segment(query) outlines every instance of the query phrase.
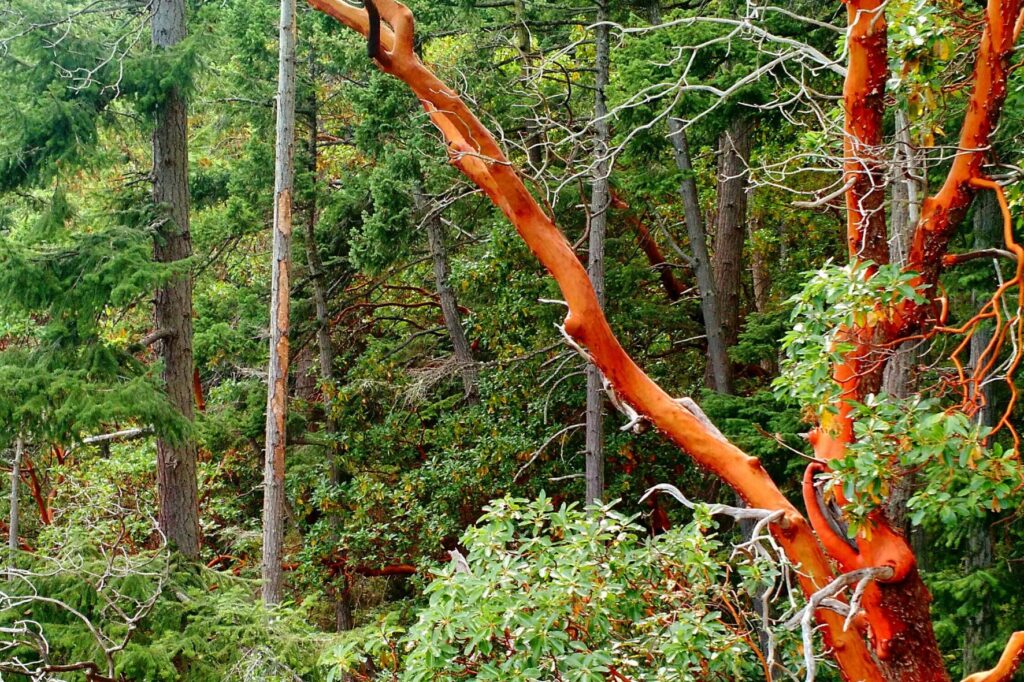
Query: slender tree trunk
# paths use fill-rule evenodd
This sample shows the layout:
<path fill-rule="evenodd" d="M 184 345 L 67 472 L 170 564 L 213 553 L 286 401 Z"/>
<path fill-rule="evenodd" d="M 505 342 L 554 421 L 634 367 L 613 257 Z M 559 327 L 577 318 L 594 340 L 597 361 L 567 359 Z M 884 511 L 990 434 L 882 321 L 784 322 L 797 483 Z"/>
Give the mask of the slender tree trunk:
<path fill-rule="evenodd" d="M 698 193 L 685 130 L 680 120 L 670 116 L 668 120 L 669 139 L 673 148 L 676 165 L 682 175 L 680 189 L 688 238 L 690 242 L 694 269 L 701 300 L 701 309 L 705 330 L 709 368 L 707 375 L 713 390 L 728 394 L 732 392 L 732 374 L 725 341 L 715 283 L 708 250 L 706 228 L 699 204 Z M 650 23 L 656 25 L 661 23 L 660 0 L 651 0 L 647 6 Z"/>
<path fill-rule="evenodd" d="M 595 135 L 594 152 L 597 156 L 592 187 L 589 233 L 588 272 L 600 306 L 605 305 L 605 241 L 608 215 L 611 204 L 609 177 L 611 171 L 609 152 L 611 138 L 605 92 L 609 81 L 610 54 L 608 19 L 608 0 L 598 0 L 595 32 L 596 44 L 595 68 L 596 72 L 594 117 Z M 585 500 L 588 505 L 604 496 L 603 412 L 604 395 L 603 378 L 599 369 L 593 364 L 588 364 L 587 371 L 585 444 L 585 475 L 586 487 Z"/>
<path fill-rule="evenodd" d="M 891 218 L 889 226 L 889 261 L 904 267 L 907 261 L 908 249 L 919 214 L 919 195 L 914 178 L 916 171 L 907 122 L 901 109 L 896 109 L 896 135 L 898 142 L 893 161 L 894 177 L 891 186 Z M 909 396 L 914 389 L 913 370 L 918 358 L 918 342 L 910 341 L 897 346 L 893 355 L 887 363 L 883 373 L 882 390 L 892 396 L 901 399 Z M 889 498 L 888 515 L 893 526 L 903 531 L 911 542 L 920 567 L 924 568 L 927 551 L 923 538 L 923 529 L 910 527 L 906 511 L 906 503 L 910 497 L 915 480 L 915 476 L 907 476 L 898 482 Z"/>
<path fill-rule="evenodd" d="M 975 613 L 968 618 L 969 625 L 964 632 L 962 658 L 964 674 L 983 669 L 985 663 L 980 656 L 980 648 L 992 638 L 993 611 L 991 599 L 982 598 Z M 979 193 L 975 200 L 974 231 L 974 249 L 979 250 L 997 245 L 998 227 L 1001 222 L 1000 210 L 993 192 Z M 966 572 L 970 573 L 991 568 L 993 564 L 993 542 L 990 526 L 990 519 L 986 516 L 971 523 L 967 536 Z M 975 369 L 982 360 L 982 354 L 992 338 L 992 330 L 987 327 L 980 327 L 971 339 L 970 352 L 970 367 Z M 976 422 L 983 426 L 994 426 L 996 414 L 992 402 L 994 397 L 991 384 L 982 388 L 983 406 L 976 415 Z"/>
<path fill-rule="evenodd" d="M 707 236 L 698 200 L 698 193 L 691 162 L 685 130 L 679 120 L 671 116 L 668 120 L 669 135 L 674 151 L 677 168 L 683 173 L 680 188 L 688 237 L 690 242 L 695 273 L 701 298 L 701 306 L 706 334 L 712 389 L 722 393 L 732 393 L 732 379 L 724 333 L 707 244 Z"/>
<path fill-rule="evenodd" d="M 524 0 L 513 0 L 513 10 L 517 25 L 516 29 L 518 45 L 524 77 L 529 79 L 533 61 L 533 54 L 530 37 L 530 33 L 526 21 L 526 10 Z M 546 154 L 544 140 L 537 119 L 527 116 L 525 125 L 526 133 L 525 138 L 527 157 L 532 168 L 538 170 L 543 167 Z"/>
<path fill-rule="evenodd" d="M 291 243 L 294 168 L 293 164 L 295 133 L 295 53 L 296 33 L 295 0 L 282 0 L 279 33 L 279 69 L 277 103 L 277 115 L 271 304 L 270 309 L 270 347 L 266 430 L 263 523 L 262 592 L 264 603 L 273 604 L 280 602 L 282 585 L 282 553 L 285 507 L 284 491 L 289 347 L 289 335 Z"/>
<path fill-rule="evenodd" d="M 318 148 L 319 116 L 318 103 L 315 90 L 310 99 L 310 126 L 308 142 L 309 170 L 315 184 L 311 193 L 306 230 L 305 248 L 315 307 L 317 340 L 320 378 L 325 387 L 332 387 L 335 379 L 334 369 L 335 355 L 331 333 L 325 275 L 316 240 L 316 227 L 319 218 L 317 196 L 319 185 Z M 337 585 L 334 605 L 336 631 L 352 630 L 354 626 L 350 588 L 347 576 L 343 574 Z M 341 446 L 336 437 L 339 428 L 328 405 L 325 411 L 325 427 L 332 436 L 330 448 L 330 478 L 332 485 L 337 486 L 343 483 Z M 314 53 L 310 50 L 309 64 L 311 81 L 316 84 L 318 75 Z M 340 531 L 342 520 L 339 514 L 333 514 L 331 520 L 335 530 Z M 343 678 L 346 682 L 351 678 L 347 677 Z"/>
<path fill-rule="evenodd" d="M 753 287 L 753 295 L 755 310 L 759 313 L 763 313 L 767 310 L 772 282 L 769 263 L 770 257 L 770 251 L 759 243 L 757 233 L 761 225 L 760 218 L 756 217 L 747 221 L 747 236 L 751 251 L 751 271 Z"/>
<path fill-rule="evenodd" d="M 455 294 L 450 285 L 449 260 L 444 240 L 443 225 L 439 212 L 430 210 L 424 196 L 417 192 L 416 202 L 425 214 L 425 225 L 432 262 L 436 288 L 445 325 L 453 347 L 453 354 L 458 365 L 462 379 L 466 403 L 475 404 L 478 400 L 478 373 L 477 366 L 463 328 Z"/>
<path fill-rule="evenodd" d="M 182 92 L 175 87 L 158 111 L 153 136 L 153 201 L 164 213 L 155 238 L 154 257 L 159 263 L 176 263 L 192 256 L 189 215 L 187 124 L 187 103 Z M 192 432 L 177 439 L 157 438 L 158 525 L 169 543 L 188 558 L 197 558 L 199 551 L 199 524 L 196 473 L 196 444 Z M 154 308 L 155 327 L 168 333 L 161 343 L 160 352 L 163 363 L 163 380 L 170 404 L 190 424 L 193 419 L 193 382 L 194 366 L 192 344 L 192 273 L 188 271 L 177 274 L 157 289 Z M 185 0 L 154 0 L 152 20 L 152 41 L 157 48 L 171 48 L 186 37 Z"/>
<path fill-rule="evenodd" d="M 746 233 L 748 173 L 753 121 L 746 116 L 734 120 L 719 138 L 717 205 L 714 247 L 712 266 L 715 283 L 715 294 L 720 313 L 723 341 L 727 349 L 737 343 L 740 319 L 740 293 L 743 270 L 743 252 Z"/>
<path fill-rule="evenodd" d="M 12 555 L 12 562 L 14 553 L 18 548 L 19 516 L 19 501 L 20 469 L 23 452 L 23 440 L 20 436 L 16 439 L 14 456 L 11 473 L 9 532 L 9 548 Z"/>

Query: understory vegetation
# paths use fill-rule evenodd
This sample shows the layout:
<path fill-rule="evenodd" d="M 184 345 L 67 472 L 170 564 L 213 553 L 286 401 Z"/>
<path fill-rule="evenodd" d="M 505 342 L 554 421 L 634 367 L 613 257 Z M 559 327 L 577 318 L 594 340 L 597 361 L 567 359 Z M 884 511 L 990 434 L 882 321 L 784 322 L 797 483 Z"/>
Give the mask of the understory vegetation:
<path fill-rule="evenodd" d="M 151 0 L 8 0 L 0 5 L 0 526 L 0 680 L 5 681 L 645 682 L 762 680 L 1013 681 L 1024 644 L 1024 537 L 1018 365 L 1024 351 L 1021 151 L 1024 114 L 1017 45 L 1024 3 L 907 0 L 767 3 L 756 0 L 410 0 L 416 28 L 394 0 Z"/>

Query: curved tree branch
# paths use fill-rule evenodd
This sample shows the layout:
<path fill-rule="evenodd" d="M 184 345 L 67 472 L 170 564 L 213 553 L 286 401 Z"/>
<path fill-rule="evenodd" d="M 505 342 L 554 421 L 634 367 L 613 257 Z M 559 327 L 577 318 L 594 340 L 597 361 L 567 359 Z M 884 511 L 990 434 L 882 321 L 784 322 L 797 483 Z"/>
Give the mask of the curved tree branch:
<path fill-rule="evenodd" d="M 757 458 L 750 456 L 715 435 L 644 373 L 618 342 L 606 319 L 585 271 L 566 239 L 530 194 L 487 129 L 466 106 L 462 99 L 422 64 L 413 50 L 413 16 L 409 9 L 393 0 L 377 0 L 377 9 L 392 31 L 381 30 L 382 51 L 376 59 L 381 68 L 409 85 L 448 144 L 451 163 L 477 184 L 510 220 L 526 243 L 559 284 L 569 310 L 564 326 L 566 333 L 587 351 L 622 400 L 650 422 L 702 466 L 722 477 L 750 506 L 782 512 L 780 521 L 772 531 L 792 562 L 801 566 L 800 586 L 810 596 L 833 580 L 833 571 L 806 520 L 779 490 Z M 846 679 L 876 681 L 884 678 L 859 633 L 843 630 L 843 618 L 833 612 L 819 608 L 816 615 L 826 627 L 824 634 Z M 367 13 L 340 0 L 307 0 L 315 8 L 323 11 L 366 36 L 370 32 Z"/>

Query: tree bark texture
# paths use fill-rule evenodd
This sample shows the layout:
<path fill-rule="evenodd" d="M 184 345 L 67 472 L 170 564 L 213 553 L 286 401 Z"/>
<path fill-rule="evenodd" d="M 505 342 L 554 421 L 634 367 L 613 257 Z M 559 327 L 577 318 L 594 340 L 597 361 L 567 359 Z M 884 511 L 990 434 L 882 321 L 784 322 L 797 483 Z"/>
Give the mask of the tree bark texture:
<path fill-rule="evenodd" d="M 715 282 L 708 250 L 706 229 L 698 200 L 698 193 L 691 162 L 686 132 L 678 118 L 668 117 L 669 134 L 677 167 L 683 174 L 680 186 L 687 232 L 690 243 L 698 289 L 700 293 L 710 368 L 711 388 L 722 393 L 732 393 L 732 379 L 721 315 L 721 308 L 717 299 Z"/>
<path fill-rule="evenodd" d="M 964 630 L 962 657 L 963 671 L 967 673 L 979 670 L 983 662 L 980 656 L 980 649 L 993 635 L 993 602 L 981 596 L 978 610 L 968 618 L 968 627 Z M 976 197 L 973 224 L 974 250 L 997 246 L 1001 223 L 1000 210 L 993 192 L 983 192 Z M 991 568 L 993 564 L 993 540 L 990 527 L 990 520 L 987 516 L 972 522 L 967 532 L 966 547 L 966 571 L 970 573 Z M 971 338 L 969 367 L 973 370 L 983 361 L 983 355 L 992 337 L 991 328 L 980 327 Z M 992 404 L 994 397 L 991 383 L 981 388 L 983 404 L 974 417 L 981 426 L 995 426 L 997 412 Z"/>
<path fill-rule="evenodd" d="M 772 481 L 759 460 L 722 441 L 720 437 L 649 378 L 623 349 L 607 322 L 586 271 L 568 241 L 533 198 L 491 134 L 456 93 L 424 66 L 415 53 L 413 12 L 394 0 L 376 0 L 375 7 L 386 24 L 371 32 L 379 41 L 375 59 L 380 68 L 405 82 L 420 100 L 430 119 L 446 139 L 452 163 L 483 190 L 513 224 L 522 238 L 559 284 L 569 312 L 564 322 L 565 332 L 590 355 L 615 390 L 619 399 L 637 411 L 700 465 L 720 476 L 753 507 L 782 511 L 782 519 L 771 528 L 785 554 L 803 567 L 797 579 L 807 595 L 826 585 L 835 575 L 807 521 Z M 877 663 L 858 631 L 844 629 L 842 617 L 828 610 L 817 611 L 824 637 L 846 680 L 883 680 Z M 370 13 L 339 0 L 308 0 L 312 6 L 332 16 L 368 38 L 371 34 Z"/>
<path fill-rule="evenodd" d="M 153 200 L 163 213 L 155 240 L 154 255 L 156 262 L 172 264 L 187 259 L 192 255 L 189 215 L 190 202 L 188 180 L 187 103 L 182 92 L 175 87 L 157 112 L 153 139 Z M 177 439 L 159 437 L 157 441 L 158 524 L 167 541 L 186 557 L 197 558 L 199 551 L 199 523 L 196 466 L 197 448 L 192 432 Z M 192 272 L 186 271 L 178 273 L 156 291 L 154 309 L 155 329 L 168 330 L 160 345 L 160 354 L 163 365 L 163 379 L 169 402 L 187 423 L 191 423 L 194 415 L 193 377 Z M 152 41 L 157 48 L 170 48 L 181 42 L 186 36 L 185 0 L 153 0 Z"/>
<path fill-rule="evenodd" d="M 270 352 L 268 368 L 268 389 L 264 481 L 262 582 L 262 595 L 265 604 L 276 604 L 281 600 L 282 580 L 282 556 L 285 510 L 285 488 L 286 424 L 288 393 L 290 286 L 293 185 L 294 177 L 296 41 L 295 0 L 281 0 L 275 165 L 275 186 L 270 317 Z"/>
<path fill-rule="evenodd" d="M 449 259 L 444 239 L 443 225 L 440 213 L 435 210 L 428 210 L 425 220 L 429 249 L 432 261 L 435 284 L 446 329 L 453 347 L 453 354 L 457 363 L 463 384 L 464 397 L 468 403 L 476 403 L 478 399 L 478 370 L 463 327 L 456 297 L 450 283 Z M 426 202 L 422 195 L 417 195 L 417 201 L 422 207 L 426 207 Z"/>
<path fill-rule="evenodd" d="M 860 628 L 845 628 L 841 616 L 825 609 L 816 612 L 824 639 L 845 680 L 899 680 L 906 682 L 948 679 L 933 635 L 928 607 L 930 598 L 916 570 L 914 558 L 900 536 L 872 515 L 852 548 L 824 523 L 816 503 L 808 506 L 809 523 L 785 497 L 759 461 L 717 437 L 709 427 L 652 381 L 624 350 L 611 329 L 586 272 L 569 243 L 527 189 L 488 130 L 457 95 L 422 64 L 415 52 L 413 12 L 395 0 L 371 0 L 386 24 L 371 27 L 370 13 L 339 0 L 308 0 L 312 5 L 380 44 L 370 47 L 380 68 L 409 85 L 446 141 L 451 162 L 477 185 L 500 208 L 559 285 L 569 310 L 563 330 L 597 364 L 622 403 L 628 404 L 695 461 L 720 476 L 753 507 L 781 511 L 781 519 L 770 528 L 783 552 L 802 567 L 797 578 L 806 595 L 830 582 L 838 569 L 889 566 L 892 575 L 864 593 L 864 619 L 875 651 L 869 651 Z M 922 262 L 925 284 L 931 271 L 937 272 L 960 208 L 961 194 L 969 198 L 977 187 L 1000 188 L 980 175 L 981 153 L 996 122 L 1003 97 L 1014 24 L 1020 8 L 1018 0 L 990 0 L 976 66 L 974 92 L 961 135 L 970 137 L 957 154 L 946 186 L 925 204 L 910 252 L 910 266 Z M 848 100 L 860 106 L 882 107 L 882 95 L 875 88 L 877 72 L 885 73 L 885 56 L 880 70 L 871 68 L 885 50 L 883 3 L 872 0 L 847 0 L 850 19 Z M 839 409 L 811 435 L 817 457 L 826 462 L 842 456 L 853 432 L 850 411 Z M 864 388 L 858 373 L 861 347 L 835 365 L 835 380 L 845 396 L 857 398 Z M 1007 680 L 1024 647 L 1024 632 L 1012 638 L 998 667 L 980 677 L 971 675 L 970 682 Z M 849 220 L 860 246 L 875 244 L 872 217 L 862 214 Z M 859 122 L 847 121 L 854 157 L 879 119 L 871 113 L 863 132 Z M 816 461 L 805 476 L 813 496 L 813 476 L 826 465 Z M 905 313 L 910 324 L 917 316 L 912 306 L 897 306 L 896 314 Z M 849 191 L 855 195 L 875 189 L 856 186 L 862 178 L 854 177 Z M 850 330 L 857 342 L 866 331 L 873 338 L 878 328 Z M 893 324 L 891 332 L 899 333 L 905 325 Z M 860 247 L 853 259 L 864 257 Z"/>
<path fill-rule="evenodd" d="M 743 270 L 743 252 L 746 233 L 746 224 L 748 197 L 748 168 L 753 127 L 753 120 L 747 117 L 739 117 L 719 136 L 717 204 L 712 269 L 714 277 L 716 302 L 719 308 L 723 342 L 727 349 L 737 343 L 740 324 L 740 294 Z"/>
<path fill-rule="evenodd" d="M 605 246 L 608 216 L 611 205 L 611 197 L 609 177 L 611 171 L 609 146 L 611 137 L 606 99 L 606 89 L 609 81 L 610 55 L 607 0 L 598 0 L 595 33 L 596 49 L 595 58 L 594 152 L 596 156 L 591 191 L 587 271 L 600 307 L 605 306 Z M 600 369 L 592 363 L 587 365 L 585 439 L 585 500 L 588 505 L 602 499 L 604 492 L 604 468 L 605 464 L 603 435 L 604 381 Z"/>

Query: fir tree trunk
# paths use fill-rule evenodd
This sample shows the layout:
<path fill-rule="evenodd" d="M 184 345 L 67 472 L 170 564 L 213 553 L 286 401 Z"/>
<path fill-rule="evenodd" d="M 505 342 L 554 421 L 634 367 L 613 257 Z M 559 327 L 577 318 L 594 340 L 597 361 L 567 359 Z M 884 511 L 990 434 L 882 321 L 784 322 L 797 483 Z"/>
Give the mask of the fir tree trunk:
<path fill-rule="evenodd" d="M 980 598 L 977 611 L 970 616 L 964 633 L 962 659 L 964 674 L 984 669 L 985 664 L 980 655 L 980 648 L 992 638 L 994 616 L 991 599 Z M 975 198 L 974 233 L 974 249 L 979 250 L 996 246 L 1001 221 L 1000 210 L 993 192 L 982 192 Z M 966 573 L 970 573 L 991 568 L 993 564 L 993 541 L 988 517 L 984 517 L 971 523 L 967 533 Z M 982 354 L 992 338 L 992 330 L 987 327 L 981 327 L 972 335 L 970 349 L 970 368 L 974 369 L 982 360 Z M 996 412 L 992 404 L 993 398 L 992 383 L 981 388 L 985 405 L 977 412 L 976 419 L 981 426 L 993 426 L 996 420 Z"/>
<path fill-rule="evenodd" d="M 286 431 L 289 349 L 290 272 L 291 262 L 290 250 L 292 223 L 293 164 L 295 129 L 295 51 L 296 35 L 295 0 L 282 0 L 279 33 L 279 72 L 277 102 L 277 125 L 275 157 L 275 189 L 270 320 L 270 345 L 264 479 L 262 590 L 264 604 L 274 604 L 280 602 L 282 586 L 282 553 L 285 507 L 284 500 Z"/>
<path fill-rule="evenodd" d="M 432 262 L 436 288 L 445 325 L 453 347 L 453 353 L 462 378 L 464 394 L 467 403 L 473 404 L 478 401 L 478 373 L 475 360 L 463 328 L 456 298 L 449 281 L 449 266 L 448 255 L 444 240 L 443 228 L 440 213 L 428 210 L 424 220 Z M 422 195 L 417 193 L 416 199 L 421 208 L 427 209 L 426 202 Z"/>
<path fill-rule="evenodd" d="M 719 304 L 717 300 L 716 291 L 707 244 L 707 236 L 698 201 L 698 195 L 685 130 L 678 118 L 668 117 L 669 136 L 675 153 L 676 166 L 683 174 L 680 186 L 687 232 L 690 243 L 696 278 L 701 298 L 701 307 L 706 335 L 712 389 L 722 393 L 732 393 L 732 380 Z"/>
<path fill-rule="evenodd" d="M 891 186 L 891 217 L 889 227 L 889 261 L 902 266 L 906 264 L 908 249 L 919 214 L 918 199 L 914 177 L 916 173 L 908 128 L 902 110 L 896 109 L 896 120 L 898 145 L 894 157 L 894 176 Z M 909 396 L 914 388 L 913 369 L 917 362 L 919 342 L 909 341 L 898 346 L 886 365 L 883 373 L 882 392 L 901 399 Z M 912 492 L 915 476 L 907 476 L 900 480 L 894 488 L 888 504 L 888 515 L 894 527 L 902 530 L 914 546 L 919 565 L 923 568 L 926 548 L 922 540 L 923 528 L 910 528 L 906 512 L 906 503 Z"/>
<path fill-rule="evenodd" d="M 181 89 L 174 87 L 157 113 L 153 139 L 153 200 L 163 213 L 155 238 L 154 257 L 159 263 L 176 263 L 192 256 L 189 216 L 187 121 L 187 104 Z M 177 439 L 157 438 L 158 525 L 169 543 L 188 558 L 197 558 L 199 551 L 199 523 L 196 472 L 196 443 L 191 432 Z M 177 274 L 156 291 L 154 308 L 155 328 L 166 333 L 159 348 L 163 366 L 163 380 L 170 404 L 187 423 L 193 421 L 193 382 L 194 366 L 192 344 L 192 273 L 187 271 Z M 171 48 L 186 37 L 185 0 L 154 0 L 152 20 L 152 41 L 157 48 Z"/>
<path fill-rule="evenodd" d="M 306 225 L 306 255 L 315 306 L 317 342 L 321 383 L 328 388 L 333 387 L 335 377 L 334 370 L 335 354 L 331 334 L 324 269 L 317 245 L 316 228 L 319 217 L 317 197 L 319 188 L 318 144 L 319 122 L 318 102 L 314 91 L 310 99 L 310 126 L 308 142 L 308 158 L 310 175 L 314 178 L 314 187 L 311 194 Z M 337 585 L 334 606 L 336 631 L 348 631 L 354 628 L 350 588 L 347 577 L 343 574 Z M 331 436 L 330 447 L 330 475 L 332 485 L 337 486 L 343 482 L 341 448 L 337 436 L 339 428 L 328 404 L 325 408 L 325 426 Z M 316 84 L 318 75 L 313 51 L 310 49 L 310 80 Z M 333 514 L 331 520 L 336 531 L 340 531 L 342 520 L 339 514 Z M 345 676 L 343 680 L 348 681 L 351 677 Z"/>
<path fill-rule="evenodd" d="M 743 253 L 746 230 L 748 170 L 753 122 L 749 117 L 736 118 L 719 138 L 717 205 L 712 269 L 715 281 L 715 295 L 720 314 L 723 341 L 727 349 L 737 343 L 740 319 L 740 292 L 743 269 Z"/>
<path fill-rule="evenodd" d="M 594 152 L 597 156 L 594 171 L 590 210 L 588 272 L 600 305 L 605 306 L 605 240 L 608 214 L 611 203 L 609 180 L 610 170 L 610 131 L 605 93 L 609 81 L 610 55 L 608 19 L 608 0 L 598 0 L 595 31 L 596 45 L 595 68 L 596 72 L 594 118 L 595 137 Z M 604 496 L 603 414 L 604 393 L 602 373 L 594 364 L 588 364 L 587 371 L 585 444 L 585 475 L 586 487 L 585 500 L 588 505 Z"/>

